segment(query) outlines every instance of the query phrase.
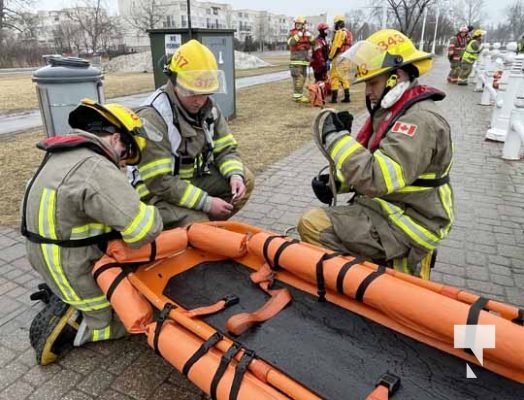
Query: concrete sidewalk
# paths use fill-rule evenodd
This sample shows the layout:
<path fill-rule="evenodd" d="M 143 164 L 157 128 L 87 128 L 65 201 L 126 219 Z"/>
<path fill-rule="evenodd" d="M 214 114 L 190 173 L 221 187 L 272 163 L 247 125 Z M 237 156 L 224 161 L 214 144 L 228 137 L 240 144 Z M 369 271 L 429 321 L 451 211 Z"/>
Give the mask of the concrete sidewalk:
<path fill-rule="evenodd" d="M 439 258 L 431 279 L 460 287 L 485 296 L 524 306 L 524 161 L 510 162 L 500 159 L 503 144 L 483 141 L 493 108 L 478 105 L 481 96 L 470 88 L 447 85 L 445 81 L 448 66 L 446 60 L 438 59 L 432 72 L 421 81 L 442 88 L 449 94 L 440 106 L 452 127 L 456 151 L 454 166 L 451 176 L 455 194 L 456 224 L 450 235 L 439 247 Z M 141 337 L 89 345 L 70 351 L 59 363 L 42 368 L 35 365 L 34 354 L 28 339 L 28 329 L 31 319 L 42 306 L 29 303 L 29 296 L 40 280 L 30 267 L 25 257 L 24 241 L 15 230 L 0 227 L 0 399 L 13 400 L 82 400 L 101 399 L 106 400 L 201 399 L 206 398 L 198 390 L 150 349 Z M 299 215 L 308 208 L 321 205 L 315 200 L 310 187 L 311 179 L 325 163 L 315 146 L 311 143 L 272 166 L 256 179 L 256 189 L 249 204 L 237 217 L 242 221 L 281 232 L 296 224 Z M 363 119 L 363 114 L 356 119 L 354 126 L 358 127 Z"/>

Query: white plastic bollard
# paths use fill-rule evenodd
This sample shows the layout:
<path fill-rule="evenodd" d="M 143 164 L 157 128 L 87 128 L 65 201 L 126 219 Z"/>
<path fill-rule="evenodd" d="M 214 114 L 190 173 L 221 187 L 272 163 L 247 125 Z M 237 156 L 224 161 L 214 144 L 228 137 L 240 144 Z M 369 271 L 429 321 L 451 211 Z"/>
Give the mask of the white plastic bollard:
<path fill-rule="evenodd" d="M 518 98 L 515 102 L 515 107 L 511 113 L 509 128 L 503 150 L 502 158 L 506 160 L 517 160 L 521 159 L 521 149 L 524 142 L 524 97 L 522 98 Z"/>
<path fill-rule="evenodd" d="M 511 112 L 514 106 L 514 100 L 518 93 L 521 93 L 524 88 L 524 74 L 519 70 L 518 67 L 510 69 L 508 80 L 505 91 L 499 91 L 497 94 L 496 106 L 493 111 L 490 127 L 487 132 L 485 139 L 500 142 L 504 142 L 509 128 L 510 118 Z"/>
<path fill-rule="evenodd" d="M 492 105 L 492 100 L 497 101 L 497 93 L 493 86 L 493 79 L 492 72 L 485 71 L 483 75 L 480 77 L 483 82 L 484 88 L 482 95 L 481 100 L 479 104 L 484 106 L 488 106 Z"/>

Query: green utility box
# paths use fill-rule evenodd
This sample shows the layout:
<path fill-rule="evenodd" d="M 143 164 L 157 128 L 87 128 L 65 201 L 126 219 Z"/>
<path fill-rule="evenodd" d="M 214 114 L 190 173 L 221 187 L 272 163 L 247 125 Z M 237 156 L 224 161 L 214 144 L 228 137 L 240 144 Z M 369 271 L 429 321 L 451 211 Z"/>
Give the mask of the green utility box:
<path fill-rule="evenodd" d="M 226 118 L 233 118 L 236 112 L 235 73 L 234 43 L 233 41 L 235 29 L 214 29 L 192 28 L 190 37 L 188 29 L 152 29 L 147 31 L 150 38 L 154 77 L 155 88 L 158 88 L 167 82 L 167 77 L 163 72 L 163 68 L 166 58 L 172 55 L 180 45 L 192 39 L 196 39 L 211 50 L 215 56 L 218 64 L 219 69 L 223 70 L 225 75 L 227 87 L 227 93 L 223 94 L 214 94 L 213 97 L 218 104 Z"/>

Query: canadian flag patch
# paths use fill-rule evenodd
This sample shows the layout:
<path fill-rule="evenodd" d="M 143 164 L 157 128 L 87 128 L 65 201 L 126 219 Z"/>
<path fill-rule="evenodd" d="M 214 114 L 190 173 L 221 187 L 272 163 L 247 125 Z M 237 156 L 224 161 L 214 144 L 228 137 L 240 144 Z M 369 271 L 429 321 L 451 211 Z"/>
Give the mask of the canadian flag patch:
<path fill-rule="evenodd" d="M 417 125 L 416 124 L 412 124 L 399 121 L 396 121 L 391 130 L 391 132 L 396 133 L 401 133 L 407 135 L 411 137 L 414 136 L 415 133 L 417 129 Z"/>

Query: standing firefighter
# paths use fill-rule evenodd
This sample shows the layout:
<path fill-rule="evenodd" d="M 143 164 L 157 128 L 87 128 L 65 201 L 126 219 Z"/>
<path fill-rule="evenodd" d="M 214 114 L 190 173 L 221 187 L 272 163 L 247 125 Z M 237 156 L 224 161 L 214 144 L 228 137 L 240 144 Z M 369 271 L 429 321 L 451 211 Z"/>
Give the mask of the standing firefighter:
<path fill-rule="evenodd" d="M 135 113 L 117 104 L 101 105 L 88 98 L 69 114 L 69 125 L 75 129 L 68 135 L 48 138 L 37 145 L 47 153 L 41 165 L 27 187 L 22 204 L 22 234 L 27 237 L 27 255 L 32 266 L 42 277 L 47 285 L 39 286 L 42 290 L 38 295 L 49 303 L 31 322 L 30 341 L 36 352 L 37 362 L 42 365 L 55 362 L 64 344 L 79 346 L 85 343 L 118 338 L 126 335 L 126 331 L 90 273 L 94 264 L 104 253 L 105 245 L 109 239 L 120 237 L 132 248 L 152 242 L 162 229 L 162 222 L 158 210 L 141 202 L 137 194 L 120 169 L 124 165 L 138 163 L 145 144 L 146 130 Z"/>
<path fill-rule="evenodd" d="M 195 221 L 226 220 L 242 208 L 247 201 L 254 186 L 254 176 L 244 165 L 237 151 L 237 143 L 220 108 L 210 95 L 226 92 L 226 83 L 223 71 L 219 69 L 216 59 L 211 50 L 196 40 L 190 40 L 177 49 L 164 69 L 169 78 L 167 83 L 152 94 L 137 111 L 138 115 L 161 134 L 161 141 L 148 143 L 137 169 L 130 171 L 130 178 L 144 201 L 158 207 L 165 226 L 184 226 Z"/>
<path fill-rule="evenodd" d="M 338 89 L 342 86 L 344 93 L 343 103 L 350 103 L 350 86 L 347 61 L 340 58 L 340 55 L 346 51 L 352 46 L 353 38 L 352 33 L 345 28 L 344 17 L 342 16 L 334 16 L 334 29 L 335 31 L 330 50 L 329 57 L 331 61 L 331 72 L 330 76 L 331 80 L 331 86 L 332 92 L 331 103 L 337 103 Z"/>
<path fill-rule="evenodd" d="M 447 78 L 448 82 L 453 83 L 457 83 L 460 70 L 460 66 L 463 54 L 469 39 L 469 31 L 467 26 L 462 26 L 457 34 L 451 38 L 448 47 L 448 59 L 450 63 L 450 71 Z"/>
<path fill-rule="evenodd" d="M 312 58 L 310 65 L 312 67 L 314 74 L 315 82 L 324 81 L 324 83 L 327 79 L 327 75 L 329 70 L 329 55 L 330 47 L 327 38 L 329 28 L 328 24 L 324 22 L 321 22 L 317 25 L 317 29 L 319 33 L 315 40 L 315 44 L 313 48 Z"/>
<path fill-rule="evenodd" d="M 356 194 L 349 204 L 309 210 L 299 219 L 298 230 L 303 240 L 390 266 L 398 270 L 428 279 L 432 255 L 437 245 L 449 232 L 453 219 L 453 194 L 448 180 L 452 161 L 452 145 L 450 127 L 440 114 L 435 102 L 444 98 L 445 94 L 437 89 L 419 84 L 416 78 L 428 71 L 432 64 L 429 53 L 418 51 L 409 38 L 394 29 L 385 29 L 372 34 L 368 39 L 357 43 L 341 56 L 349 59 L 355 68 L 356 83 L 365 82 L 366 102 L 370 116 L 356 137 L 350 136 L 352 117 L 347 111 L 338 113 L 329 109 L 323 110 L 316 119 L 314 125 L 314 138 L 320 150 L 339 172 L 339 179 L 332 177 L 339 189 L 351 187 Z M 314 178 L 313 189 L 320 200 L 329 204 L 334 196 L 326 184 L 327 180 Z"/>
<path fill-rule="evenodd" d="M 293 81 L 293 101 L 301 103 L 308 103 L 309 99 L 303 93 L 303 91 L 307 75 L 307 68 L 310 62 L 310 53 L 312 48 L 315 43 L 315 38 L 311 32 L 306 29 L 306 19 L 302 16 L 297 16 L 294 21 L 294 26 L 289 33 L 287 43 L 290 49 L 290 70 Z"/>
<path fill-rule="evenodd" d="M 473 65 L 478 58 L 480 53 L 482 49 L 482 41 L 486 31 L 479 29 L 475 29 L 472 33 L 472 39 L 468 43 L 463 54 L 460 69 L 459 75 L 457 83 L 459 85 L 464 85 L 464 86 L 468 84 L 468 78 L 472 71 Z"/>

